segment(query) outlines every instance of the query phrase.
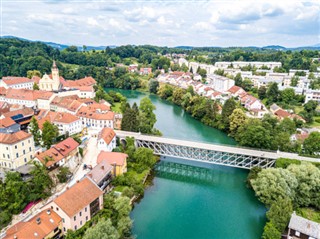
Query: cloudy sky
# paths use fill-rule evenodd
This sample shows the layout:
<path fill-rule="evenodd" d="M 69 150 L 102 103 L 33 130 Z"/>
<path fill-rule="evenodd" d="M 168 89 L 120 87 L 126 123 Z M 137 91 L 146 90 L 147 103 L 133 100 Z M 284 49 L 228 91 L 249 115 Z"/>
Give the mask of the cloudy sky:
<path fill-rule="evenodd" d="M 177 46 L 181 45 L 196 46 L 254 46 L 281 45 L 289 47 L 312 45 L 320 43 L 320 1 L 270 0 L 223 0 L 217 1 L 211 0 L 162 0 L 123 0 L 119 1 L 109 0 L 78 1 L 72 0 L 1 0 L 1 35 L 12 35 L 34 40 L 49 41 L 66 44 L 84 45 L 116 45 L 133 44 L 137 45 L 146 44 L 165 46 Z"/>

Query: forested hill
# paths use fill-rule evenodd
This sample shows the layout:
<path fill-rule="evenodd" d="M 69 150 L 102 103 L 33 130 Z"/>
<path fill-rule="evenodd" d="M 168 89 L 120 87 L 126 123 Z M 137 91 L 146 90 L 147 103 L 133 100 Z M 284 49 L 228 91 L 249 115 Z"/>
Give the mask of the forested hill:
<path fill-rule="evenodd" d="M 271 49 L 251 48 L 217 48 L 209 47 L 186 49 L 176 48 L 160 47 L 147 45 L 141 46 L 134 46 L 128 45 L 115 48 L 109 48 L 99 51 L 79 51 L 76 46 L 70 46 L 60 51 L 43 43 L 37 42 L 33 42 L 11 38 L 0 38 L 0 77 L 5 76 L 26 76 L 28 70 L 39 70 L 42 74 L 45 72 L 50 73 L 53 58 L 57 61 L 62 75 L 67 79 L 75 79 L 90 75 L 100 80 L 105 79 L 108 75 L 108 71 L 106 67 L 112 67 L 119 62 L 127 65 L 136 63 L 142 66 L 150 66 L 154 69 L 162 68 L 167 69 L 170 67 L 170 61 L 161 55 L 169 53 L 188 53 L 188 60 L 194 60 L 210 64 L 214 64 L 217 61 L 235 61 L 239 60 L 246 61 L 281 61 L 283 65 L 283 70 L 287 71 L 290 69 L 308 69 L 314 71 L 316 66 L 312 61 L 312 58 L 319 58 L 319 52 L 311 50 L 293 51 L 279 51 Z"/>

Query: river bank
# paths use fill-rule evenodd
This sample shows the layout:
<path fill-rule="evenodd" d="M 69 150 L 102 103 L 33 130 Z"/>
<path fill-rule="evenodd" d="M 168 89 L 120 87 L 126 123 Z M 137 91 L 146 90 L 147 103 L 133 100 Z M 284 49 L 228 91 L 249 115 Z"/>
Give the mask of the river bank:
<path fill-rule="evenodd" d="M 249 171 L 240 169 L 203 164 L 193 164 L 190 168 L 206 168 L 213 179 L 209 182 L 199 180 L 182 175 L 166 175 L 166 173 L 154 171 L 154 175 L 149 176 L 146 183 L 150 180 L 151 184 L 145 188 L 143 197 L 134 204 L 134 208 L 130 216 L 134 220 L 132 232 L 138 239 L 161 238 L 171 238 L 175 239 L 194 238 L 236 238 L 253 239 L 260 238 L 265 222 L 265 207 L 255 197 L 253 192 L 246 187 L 245 181 Z M 236 145 L 235 141 L 223 132 L 205 125 L 193 118 L 180 107 L 151 94 L 128 90 L 111 89 L 124 94 L 130 104 L 137 103 L 144 97 L 148 96 L 156 107 L 155 113 L 157 117 L 157 121 L 155 125 L 166 137 L 210 143 Z"/>

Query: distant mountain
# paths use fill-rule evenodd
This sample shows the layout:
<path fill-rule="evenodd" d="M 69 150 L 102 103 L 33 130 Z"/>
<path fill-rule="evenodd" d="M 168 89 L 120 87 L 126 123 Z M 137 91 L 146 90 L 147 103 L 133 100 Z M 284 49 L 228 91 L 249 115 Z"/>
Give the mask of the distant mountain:
<path fill-rule="evenodd" d="M 270 46 L 265 46 L 261 48 L 263 49 L 278 50 L 284 50 L 288 49 L 284 47 L 279 45 L 268 45 Z"/>
<path fill-rule="evenodd" d="M 33 42 L 40 42 L 57 49 L 62 50 L 70 46 L 72 45 L 70 45 L 63 44 L 52 42 L 46 42 L 42 41 L 32 40 L 27 39 L 14 36 L 2 36 L 2 38 L 16 39 L 21 40 Z M 87 50 L 104 50 L 108 47 L 111 48 L 115 48 L 118 46 L 112 45 L 108 46 L 86 46 Z M 78 50 L 81 51 L 82 51 L 83 46 L 77 46 Z"/>
<path fill-rule="evenodd" d="M 186 50 L 191 50 L 195 47 L 189 46 L 178 46 L 174 47 L 174 48 Z"/>

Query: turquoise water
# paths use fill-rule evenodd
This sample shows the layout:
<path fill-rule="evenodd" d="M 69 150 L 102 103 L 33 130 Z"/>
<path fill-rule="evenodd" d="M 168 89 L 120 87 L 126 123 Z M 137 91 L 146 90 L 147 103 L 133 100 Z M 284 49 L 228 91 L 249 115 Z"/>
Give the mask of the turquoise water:
<path fill-rule="evenodd" d="M 188 161 L 196 172 L 200 168 L 206 168 L 206 172 L 210 177 L 205 180 L 192 177 L 185 175 L 156 171 L 152 186 L 146 189 L 144 197 L 135 207 L 130 217 L 134 220 L 133 233 L 139 239 L 211 239 L 218 238 L 257 239 L 261 237 L 265 220 L 265 208 L 255 197 L 253 192 L 246 188 L 245 182 L 248 172 L 246 170 Z M 130 103 L 139 102 L 144 96 L 148 95 L 156 107 L 157 122 L 156 127 L 167 137 L 196 141 L 235 145 L 235 141 L 222 132 L 204 125 L 187 114 L 181 108 L 163 100 L 156 96 L 135 91 L 117 90 L 127 97 Z M 170 158 L 162 158 L 163 162 L 169 161 L 171 162 L 186 163 L 186 161 Z"/>

